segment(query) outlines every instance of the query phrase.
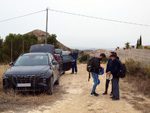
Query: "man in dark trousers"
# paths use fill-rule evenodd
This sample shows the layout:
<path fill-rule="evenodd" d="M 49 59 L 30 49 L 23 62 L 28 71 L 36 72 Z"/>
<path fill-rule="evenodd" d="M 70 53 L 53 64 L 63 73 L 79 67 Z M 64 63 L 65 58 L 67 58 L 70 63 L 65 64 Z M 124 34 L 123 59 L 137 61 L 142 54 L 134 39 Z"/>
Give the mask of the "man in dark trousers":
<path fill-rule="evenodd" d="M 70 55 L 71 53 L 71 55 L 74 59 L 75 60 L 72 66 L 72 73 L 70 74 L 74 74 L 74 71 L 76 75 L 78 70 L 77 69 L 77 62 L 78 52 L 74 51 L 76 52 L 71 51 Z"/>
<path fill-rule="evenodd" d="M 112 61 L 108 74 L 110 75 L 111 73 L 113 76 L 113 81 L 112 79 L 113 83 L 113 94 L 112 99 L 115 100 L 119 100 L 120 99 L 119 90 L 119 77 L 117 75 L 119 71 L 120 67 L 120 62 L 117 58 L 117 55 L 113 54 L 110 56 L 110 57 Z"/>
<path fill-rule="evenodd" d="M 106 80 L 105 91 L 103 94 L 103 95 L 107 95 L 107 93 L 110 81 L 110 79 L 112 83 L 112 78 L 113 78 L 112 74 L 108 75 L 110 74 L 107 74 L 109 71 L 111 64 L 112 61 L 111 58 L 109 58 L 106 69 Z M 119 59 L 119 57 L 118 57 L 116 52 L 112 52 L 111 51 L 110 56 L 114 54 L 115 56 L 116 54 L 118 61 Z M 112 88 L 110 95 L 111 97 L 113 94 L 113 85 Z"/>
<path fill-rule="evenodd" d="M 99 54 L 101 55 L 97 58 L 95 57 L 92 62 L 91 72 L 94 82 L 93 88 L 91 94 L 91 95 L 96 96 L 100 95 L 95 92 L 95 91 L 98 84 L 98 76 L 100 68 L 101 69 L 105 69 L 100 66 L 100 61 L 104 59 L 106 56 L 103 52 L 102 54 Z"/>

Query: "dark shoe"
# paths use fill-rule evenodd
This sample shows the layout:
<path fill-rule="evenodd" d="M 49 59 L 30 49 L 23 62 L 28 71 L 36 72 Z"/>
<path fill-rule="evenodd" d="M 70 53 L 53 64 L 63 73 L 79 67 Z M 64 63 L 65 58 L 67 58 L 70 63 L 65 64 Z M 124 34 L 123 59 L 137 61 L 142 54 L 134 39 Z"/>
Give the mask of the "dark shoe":
<path fill-rule="evenodd" d="M 107 95 L 107 92 L 104 92 L 103 95 Z"/>
<path fill-rule="evenodd" d="M 69 74 L 73 74 L 75 73 L 71 73 Z"/>
<path fill-rule="evenodd" d="M 121 100 L 118 98 L 113 98 L 111 99 L 115 101 L 116 100 Z"/>
<path fill-rule="evenodd" d="M 95 93 L 91 93 L 92 96 L 99 96 L 99 94 Z"/>

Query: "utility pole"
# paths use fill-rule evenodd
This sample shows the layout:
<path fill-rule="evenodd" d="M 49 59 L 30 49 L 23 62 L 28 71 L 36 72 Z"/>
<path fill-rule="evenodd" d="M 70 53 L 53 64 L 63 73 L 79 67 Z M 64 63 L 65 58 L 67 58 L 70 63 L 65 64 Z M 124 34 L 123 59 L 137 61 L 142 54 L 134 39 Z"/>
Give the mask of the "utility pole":
<path fill-rule="evenodd" d="M 47 36 L 48 24 L 48 7 L 46 10 L 46 35 L 45 40 L 45 44 L 47 44 Z"/>
<path fill-rule="evenodd" d="M 13 43 L 11 38 L 11 63 L 13 60 L 13 54 L 12 56 L 13 52 Z"/>

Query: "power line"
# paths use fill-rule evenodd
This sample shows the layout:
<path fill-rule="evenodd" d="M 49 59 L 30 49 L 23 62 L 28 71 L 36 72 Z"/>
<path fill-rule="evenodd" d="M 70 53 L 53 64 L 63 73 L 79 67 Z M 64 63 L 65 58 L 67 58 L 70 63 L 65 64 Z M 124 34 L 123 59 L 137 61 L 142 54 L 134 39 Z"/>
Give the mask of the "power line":
<path fill-rule="evenodd" d="M 4 22 L 16 19 L 21 18 L 27 16 L 33 15 L 39 13 L 46 11 L 47 10 L 42 10 L 40 11 L 31 13 L 24 15 L 20 16 L 7 19 L 3 20 L 0 21 L 0 22 Z"/>
<path fill-rule="evenodd" d="M 128 24 L 137 25 L 141 26 L 150 27 L 150 25 L 137 23 L 124 21 L 116 20 L 111 19 L 103 18 L 92 16 L 80 14 L 68 12 L 58 10 L 50 9 L 49 10 L 51 11 L 61 13 L 67 14 L 71 15 L 84 17 L 96 19 L 107 21 L 109 21 L 121 23 Z"/>
<path fill-rule="evenodd" d="M 47 9 L 54 12 L 55 12 L 67 14 L 77 16 L 89 18 L 102 20 L 107 21 L 115 22 L 127 24 L 136 25 L 148 27 L 150 27 L 150 25 L 146 24 L 143 24 L 131 22 L 124 21 L 116 20 L 105 18 L 104 18 L 93 16 L 86 15 L 75 13 L 63 11 L 51 9 Z M 46 11 L 47 10 L 40 10 L 42 11 L 35 12 L 20 16 L 7 19 L 3 20 L 0 21 L 0 24 L 2 22 L 6 22 L 7 21 L 16 19 L 21 18 L 23 17 L 32 15 Z"/>

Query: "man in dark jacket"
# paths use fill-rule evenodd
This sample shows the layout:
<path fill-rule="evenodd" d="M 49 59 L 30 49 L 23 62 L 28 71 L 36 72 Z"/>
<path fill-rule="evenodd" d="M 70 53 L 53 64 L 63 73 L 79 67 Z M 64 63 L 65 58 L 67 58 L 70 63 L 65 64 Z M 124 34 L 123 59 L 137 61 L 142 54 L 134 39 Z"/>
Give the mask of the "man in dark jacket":
<path fill-rule="evenodd" d="M 112 83 L 112 74 L 110 75 L 107 74 L 109 71 L 111 64 L 112 61 L 111 58 L 109 58 L 106 69 L 106 79 L 105 92 L 104 91 L 103 95 L 107 95 L 107 93 L 110 81 L 110 79 Z M 116 55 L 118 60 L 119 60 L 119 57 L 118 57 L 116 52 L 112 52 L 111 51 L 110 56 L 112 55 Z M 111 97 L 113 94 L 113 85 L 112 88 L 110 95 Z"/>
<path fill-rule="evenodd" d="M 98 84 L 98 78 L 99 70 L 102 69 L 103 69 L 100 65 L 100 61 L 104 59 L 106 56 L 103 52 L 102 54 L 100 54 L 99 58 L 94 58 L 92 62 L 92 65 L 91 72 L 94 82 L 93 88 L 91 94 L 91 95 L 98 96 L 98 95 L 95 91 Z"/>
<path fill-rule="evenodd" d="M 117 75 L 119 71 L 120 67 L 120 61 L 118 60 L 116 55 L 114 54 L 110 56 L 110 57 L 112 61 L 111 66 L 110 66 L 108 74 L 110 75 L 111 73 L 113 76 L 113 81 L 112 79 L 113 83 L 113 97 L 112 95 L 113 100 L 119 100 L 120 99 L 119 92 L 119 77 Z"/>

